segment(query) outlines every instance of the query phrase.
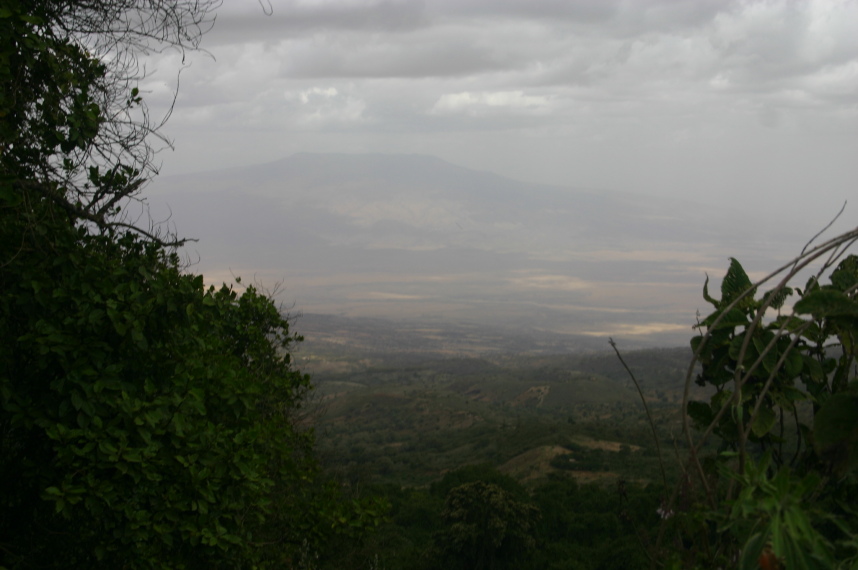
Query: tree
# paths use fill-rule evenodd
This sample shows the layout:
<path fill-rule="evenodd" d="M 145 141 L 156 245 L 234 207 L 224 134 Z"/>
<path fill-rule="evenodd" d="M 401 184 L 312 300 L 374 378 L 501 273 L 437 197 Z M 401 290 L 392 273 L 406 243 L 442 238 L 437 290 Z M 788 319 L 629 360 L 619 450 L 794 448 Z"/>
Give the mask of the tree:
<path fill-rule="evenodd" d="M 431 484 L 430 493 L 444 500 L 452 489 L 468 483 L 479 482 L 495 485 L 508 493 L 517 500 L 524 501 L 528 498 L 527 490 L 516 480 L 508 475 L 502 473 L 489 463 L 466 465 L 445 473 L 442 479 Z"/>
<path fill-rule="evenodd" d="M 437 537 L 439 548 L 449 561 L 463 568 L 478 570 L 513 567 L 516 561 L 535 547 L 535 526 L 539 516 L 538 508 L 517 500 L 512 494 L 495 484 L 476 481 L 452 488 L 447 496 L 442 516 L 446 527 Z"/>
<path fill-rule="evenodd" d="M 182 241 L 130 223 L 125 210 L 154 170 L 150 142 L 159 125 L 150 122 L 136 86 L 136 54 L 145 49 L 196 47 L 216 2 L 140 0 L 0 0 L 0 295 L 0 512 L 0 568 L 196 568 L 285 566 L 302 543 L 314 549 L 331 532 L 353 533 L 377 523 L 384 505 L 339 501 L 339 489 L 321 479 L 312 454 L 312 432 L 294 416 L 310 386 L 309 378 L 292 367 L 289 351 L 297 338 L 271 299 L 250 286 L 241 294 L 229 287 L 204 287 L 202 276 L 185 273 L 172 246 Z"/>
<path fill-rule="evenodd" d="M 2 345 L 3 463 L 1 489 L 5 518 L 2 528 L 3 557 L 11 567 L 67 566 L 146 567 L 179 565 L 215 567 L 254 557 L 252 545 L 273 528 L 272 497 L 279 496 L 277 508 L 300 508 L 301 478 L 313 474 L 310 433 L 292 424 L 291 412 L 309 387 L 309 379 L 291 368 L 287 352 L 294 339 L 273 303 L 250 287 L 241 297 L 229 288 L 204 289 L 201 276 L 181 274 L 175 256 L 167 256 L 156 246 L 127 235 L 116 240 L 54 228 L 48 245 L 29 236 L 3 270 L 1 305 L 3 338 L 16 340 Z"/>

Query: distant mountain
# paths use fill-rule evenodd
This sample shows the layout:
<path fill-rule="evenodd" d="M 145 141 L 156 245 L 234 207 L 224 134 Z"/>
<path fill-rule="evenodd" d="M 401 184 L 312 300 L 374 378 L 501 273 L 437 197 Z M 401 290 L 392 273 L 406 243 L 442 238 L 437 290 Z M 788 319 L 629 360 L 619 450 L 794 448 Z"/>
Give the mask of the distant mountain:
<path fill-rule="evenodd" d="M 285 302 L 304 312 L 501 324 L 579 334 L 650 335 L 668 342 L 685 342 L 698 307 L 704 272 L 720 277 L 729 255 L 739 255 L 749 267 L 772 268 L 771 259 L 791 254 L 801 239 L 787 237 L 731 211 L 718 212 L 694 204 L 601 191 L 530 184 L 457 166 L 434 157 L 415 155 L 357 155 L 300 153 L 276 162 L 248 167 L 156 179 L 148 192 L 154 219 L 169 217 L 182 235 L 200 238 L 186 252 L 210 281 L 231 280 L 231 273 L 270 284 L 282 280 L 286 288 Z"/>

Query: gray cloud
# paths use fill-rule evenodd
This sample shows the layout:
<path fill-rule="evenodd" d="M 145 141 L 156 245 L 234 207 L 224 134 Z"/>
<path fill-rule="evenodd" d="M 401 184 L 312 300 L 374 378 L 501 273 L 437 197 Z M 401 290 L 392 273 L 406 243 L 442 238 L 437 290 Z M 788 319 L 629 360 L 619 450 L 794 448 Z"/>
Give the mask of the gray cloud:
<path fill-rule="evenodd" d="M 453 0 L 440 0 L 432 3 L 433 14 L 440 16 L 445 15 L 452 18 L 462 17 L 475 18 L 485 21 L 489 21 L 502 18 L 552 20 L 560 19 L 591 23 L 604 23 L 616 17 L 620 3 L 611 1 L 587 0 L 572 2 L 561 0 L 549 0 L 538 2 L 531 2 L 519 0 L 479 0 L 460 2 Z"/>
<path fill-rule="evenodd" d="M 512 53 L 505 53 L 494 46 L 478 42 L 459 33 L 454 33 L 449 30 L 436 30 L 432 34 L 416 33 L 409 36 L 407 49 L 402 49 L 402 40 L 397 37 L 379 37 L 353 34 L 341 34 L 336 37 L 296 42 L 290 42 L 281 71 L 283 77 L 290 78 L 415 78 L 439 76 L 461 76 L 504 69 L 512 66 L 521 58 Z"/>
<path fill-rule="evenodd" d="M 216 58 L 195 57 L 183 74 L 179 102 L 167 131 L 180 145 L 175 157 L 164 157 L 167 173 L 272 160 L 300 150 L 350 152 L 418 152 L 527 180 L 612 188 L 664 196 L 691 194 L 710 201 L 737 199 L 797 216 L 834 210 L 851 194 L 858 172 L 851 156 L 858 147 L 858 3 L 849 1 L 603 0 L 435 0 L 430 1 L 272 0 L 273 16 L 265 16 L 256 2 L 224 5 L 215 28 L 204 44 Z M 154 105 L 169 101 L 169 80 L 154 76 L 148 86 Z M 168 71 L 179 64 L 170 54 L 151 57 L 150 68 Z M 789 203 L 772 203 L 772 195 L 790 195 Z"/>
<path fill-rule="evenodd" d="M 288 37 L 298 37 L 319 32 L 363 30 L 372 33 L 382 32 L 386 33 L 409 32 L 427 24 L 424 2 L 420 0 L 379 0 L 363 2 L 340 2 L 289 0 L 275 0 L 270 3 L 270 14 L 265 15 L 262 8 L 249 2 L 243 6 L 225 5 L 211 38 L 212 43 L 240 43 L 252 38 L 256 40 L 276 40 Z"/>

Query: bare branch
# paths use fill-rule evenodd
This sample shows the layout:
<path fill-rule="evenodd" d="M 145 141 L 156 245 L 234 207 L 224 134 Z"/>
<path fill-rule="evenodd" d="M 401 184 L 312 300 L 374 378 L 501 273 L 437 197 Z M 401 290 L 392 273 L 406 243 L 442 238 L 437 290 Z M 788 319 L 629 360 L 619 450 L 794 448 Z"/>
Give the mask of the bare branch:
<path fill-rule="evenodd" d="M 34 68 L 23 59 L 15 64 L 15 82 L 10 89 L 19 94 L 14 136 L 4 143 L 3 169 L 12 164 L 15 178 L 37 181 L 41 195 L 50 187 L 49 197 L 69 214 L 100 227 L 126 228 L 129 222 L 115 219 L 127 204 L 138 199 L 144 183 L 159 173 L 154 155 L 173 144 L 161 131 L 172 113 L 178 92 L 181 69 L 177 72 L 172 101 L 162 117 L 154 119 L 136 87 L 148 74 L 139 57 L 174 49 L 184 57 L 188 51 L 198 50 L 203 35 L 215 24 L 214 12 L 221 4 L 221 0 L 40 0 L 30 8 L 37 16 L 29 32 L 50 42 L 50 55 L 58 64 L 72 67 L 76 83 L 58 84 L 48 69 Z M 148 239 L 153 234 L 145 228 L 133 228 Z M 165 244 L 180 243 L 185 240 L 158 241 Z M 52 108 L 48 113 L 43 106 L 48 99 Z M 81 117 L 90 123 L 80 127 Z"/>
<path fill-rule="evenodd" d="M 666 473 L 660 443 L 652 416 L 643 393 L 637 380 L 633 373 L 623 358 L 613 338 L 609 338 L 609 343 L 615 352 L 621 363 L 631 378 L 638 392 L 643 405 L 651 428 L 654 441 L 656 445 L 663 482 L 665 490 L 668 488 Z"/>

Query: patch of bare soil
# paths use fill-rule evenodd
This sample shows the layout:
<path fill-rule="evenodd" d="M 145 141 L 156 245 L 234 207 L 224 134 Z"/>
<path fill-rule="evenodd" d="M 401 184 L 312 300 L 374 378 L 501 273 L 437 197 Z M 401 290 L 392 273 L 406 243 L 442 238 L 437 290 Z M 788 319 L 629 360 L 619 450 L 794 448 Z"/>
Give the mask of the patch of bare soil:
<path fill-rule="evenodd" d="M 606 483 L 615 481 L 619 479 L 619 475 L 616 473 L 608 471 L 571 471 L 570 474 L 579 484 L 596 483 Z"/>
<path fill-rule="evenodd" d="M 604 440 L 598 440 L 581 436 L 575 438 L 575 443 L 584 447 L 614 452 L 619 452 L 624 445 L 628 447 L 631 451 L 637 451 L 641 449 L 639 446 Z"/>
<path fill-rule="evenodd" d="M 569 450 L 561 446 L 553 445 L 555 446 L 542 446 L 531 449 L 511 459 L 499 467 L 500 471 L 508 475 L 521 481 L 526 481 L 540 478 L 555 470 L 550 464 L 551 460 L 556 456 L 569 453 Z"/>
<path fill-rule="evenodd" d="M 533 404 L 537 407 L 539 407 L 543 404 L 545 397 L 549 394 L 550 388 L 549 384 L 542 386 L 532 386 L 518 396 L 513 401 L 513 405 L 524 405 Z"/>

